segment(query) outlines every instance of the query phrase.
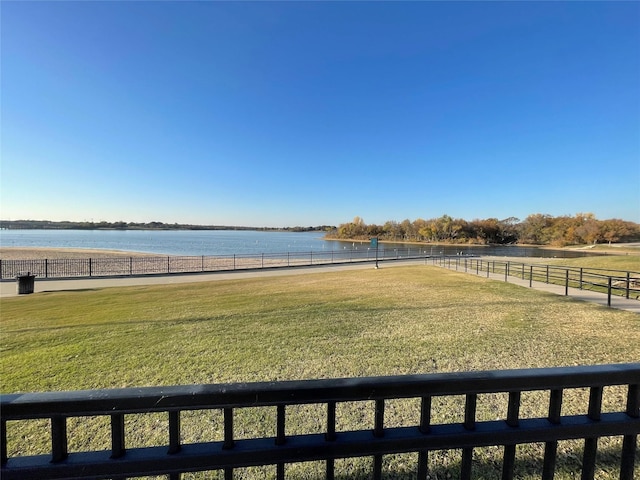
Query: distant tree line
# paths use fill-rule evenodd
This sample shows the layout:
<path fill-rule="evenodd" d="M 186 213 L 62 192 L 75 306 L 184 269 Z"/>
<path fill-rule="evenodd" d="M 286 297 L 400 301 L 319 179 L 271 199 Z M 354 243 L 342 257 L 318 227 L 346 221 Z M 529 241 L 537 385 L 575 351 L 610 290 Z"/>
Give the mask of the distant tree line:
<path fill-rule="evenodd" d="M 86 230 L 107 229 L 130 230 L 250 230 L 303 232 L 308 231 L 320 231 L 325 232 L 335 230 L 336 227 L 327 225 L 302 227 L 303 226 L 275 228 L 265 227 L 227 226 L 181 224 L 175 223 L 171 224 L 155 221 L 145 223 L 117 221 L 118 222 L 108 222 L 104 221 L 96 222 L 51 221 L 45 220 L 0 220 L 0 228 L 5 229 L 73 229 Z"/>
<path fill-rule="evenodd" d="M 528 244 L 562 246 L 570 245 L 640 241 L 640 224 L 619 219 L 599 220 L 591 213 L 579 213 L 574 216 L 563 216 L 555 217 L 544 214 L 531 214 L 523 221 L 514 217 L 501 220 L 494 218 L 471 220 L 455 219 L 447 215 L 432 219 L 405 220 L 401 222 L 387 221 L 384 225 L 366 224 L 361 217 L 357 217 L 351 222 L 340 225 L 327 236 L 338 239 L 365 239 L 376 237 L 382 240 L 406 242 L 485 244 Z"/>

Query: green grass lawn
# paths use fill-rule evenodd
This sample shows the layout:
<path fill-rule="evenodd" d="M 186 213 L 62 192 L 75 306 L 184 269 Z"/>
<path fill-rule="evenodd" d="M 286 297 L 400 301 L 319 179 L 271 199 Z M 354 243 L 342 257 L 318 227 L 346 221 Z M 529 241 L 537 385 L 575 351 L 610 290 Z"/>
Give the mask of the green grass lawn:
<path fill-rule="evenodd" d="M 14 392 L 104 388 L 136 386 L 323 378 L 631 362 L 640 360 L 640 316 L 508 284 L 429 266 L 388 267 L 384 268 L 189 284 L 46 293 L 1 300 L 2 336 L 0 362 L 1 392 Z M 195 412 L 185 416 L 182 429 L 183 443 L 221 438 L 222 429 L 220 412 Z M 98 419 L 70 425 L 70 449 L 93 448 L 109 438 L 109 427 Z M 9 453 L 47 451 L 48 445 L 37 433 L 42 422 L 34 422 L 20 431 L 9 429 Z M 167 431 L 156 415 L 149 415 L 130 428 L 129 442 L 162 442 Z M 620 442 L 616 439 L 602 439 L 598 478 L 616 478 Z M 570 478 L 579 468 L 579 442 L 560 442 L 557 478 Z M 363 421 L 374 421 L 368 402 L 341 406 L 339 422 L 344 429 L 361 428 Z M 459 452 L 434 452 L 430 457 L 433 478 L 457 478 Z M 519 446 L 519 478 L 539 478 L 541 446 Z M 418 424 L 414 400 L 397 401 L 388 407 L 385 424 Z M 474 478 L 494 478 L 500 454 L 491 448 L 475 450 Z M 412 479 L 415 455 L 385 456 L 385 469 L 391 478 Z M 371 463 L 370 458 L 336 462 L 341 478 L 369 478 Z M 274 411 L 239 412 L 237 436 L 253 429 L 251 423 L 265 417 L 267 433 L 273 426 Z M 448 421 L 460 412 L 460 397 L 434 401 L 433 423 Z M 304 411 L 288 419 L 287 429 L 305 432 L 321 428 L 324 419 Z M 501 395 L 479 401 L 478 420 L 503 417 Z M 544 394 L 523 396 L 522 416 L 545 415 Z M 291 478 L 321 478 L 322 466 L 314 463 L 287 467 Z M 567 393 L 565 408 L 584 414 L 587 405 L 583 391 Z M 239 478 L 273 477 L 274 469 L 268 467 L 240 472 Z M 605 408 L 616 408 L 625 399 L 615 388 L 605 398 Z M 202 429 L 203 418 L 211 428 Z"/>
<path fill-rule="evenodd" d="M 548 258 L 540 259 L 541 263 L 575 267 L 594 268 L 608 270 L 615 270 L 636 272 L 640 272 L 640 255 L 602 255 L 587 257 L 569 259 L 565 258 L 550 259 Z M 528 259 L 525 263 L 529 261 Z"/>

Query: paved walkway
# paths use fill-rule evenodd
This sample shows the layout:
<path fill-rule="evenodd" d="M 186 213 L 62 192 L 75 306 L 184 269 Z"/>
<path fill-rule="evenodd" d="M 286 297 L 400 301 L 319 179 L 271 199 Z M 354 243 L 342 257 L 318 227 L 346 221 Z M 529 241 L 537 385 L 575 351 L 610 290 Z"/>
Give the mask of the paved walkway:
<path fill-rule="evenodd" d="M 40 279 L 36 277 L 34 287 L 34 293 L 96 289 L 121 286 L 134 286 L 188 283 L 275 276 L 298 275 L 328 271 L 333 271 L 363 269 L 374 269 L 374 262 L 355 262 L 343 264 L 325 264 L 314 266 L 286 267 L 280 267 L 246 270 L 236 270 L 205 273 L 182 273 L 117 277 L 86 277 L 74 279 Z M 6 281 L 2 280 L 0 284 L 0 298 L 17 296 L 17 280 Z M 411 265 L 425 265 L 424 259 L 416 260 L 399 260 L 379 262 L 381 268 Z M 20 297 L 27 297 L 30 295 L 20 295 Z"/>
<path fill-rule="evenodd" d="M 96 289 L 120 286 L 133 286 L 187 283 L 248 278 L 293 275 L 298 275 L 317 272 L 362 269 L 373 269 L 373 262 L 357 263 L 281 268 L 227 271 L 208 273 L 158 275 L 125 277 L 66 279 L 61 280 L 51 279 L 35 279 L 35 293 L 45 292 Z M 572 288 L 568 288 L 568 295 L 572 298 L 607 306 L 607 294 Z M 612 295 L 611 307 L 640 314 L 640 301 Z M 565 295 L 565 287 L 533 281 L 531 288 L 560 295 Z M 15 281 L 1 281 L 0 286 L 0 298 L 17 296 L 17 286 Z M 411 265 L 425 265 L 425 260 L 379 261 L 380 268 Z M 529 279 L 522 280 L 516 277 L 509 277 L 507 282 L 529 288 Z M 490 273 L 488 278 L 495 280 L 504 281 L 504 274 L 494 274 Z M 487 278 L 486 271 L 477 275 Z M 466 273 L 475 275 L 475 271 L 470 270 Z M 455 264 L 451 264 L 450 270 L 455 270 Z M 458 272 L 465 272 L 460 267 Z"/>

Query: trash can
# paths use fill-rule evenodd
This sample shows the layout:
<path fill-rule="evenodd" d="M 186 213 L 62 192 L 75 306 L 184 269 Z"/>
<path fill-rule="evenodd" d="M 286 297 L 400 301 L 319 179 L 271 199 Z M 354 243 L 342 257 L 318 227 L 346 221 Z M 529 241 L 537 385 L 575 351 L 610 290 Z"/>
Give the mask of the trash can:
<path fill-rule="evenodd" d="M 29 294 L 34 293 L 34 285 L 35 281 L 34 280 L 36 275 L 32 275 L 29 271 L 27 274 L 19 274 L 17 277 L 17 294 Z"/>

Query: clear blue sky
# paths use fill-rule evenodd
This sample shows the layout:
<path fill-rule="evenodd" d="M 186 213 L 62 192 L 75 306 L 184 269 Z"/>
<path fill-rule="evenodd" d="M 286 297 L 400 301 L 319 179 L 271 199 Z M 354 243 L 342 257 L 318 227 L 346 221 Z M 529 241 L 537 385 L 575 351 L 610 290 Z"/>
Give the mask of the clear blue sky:
<path fill-rule="evenodd" d="M 141 221 L 263 226 L 341 224 L 359 216 L 369 223 L 450 215 L 466 219 L 519 217 L 541 212 L 557 216 L 592 211 L 599 219 L 618 218 L 640 222 L 640 2 L 229 2 L 1 2 L 1 210 L 2 219 Z"/>

